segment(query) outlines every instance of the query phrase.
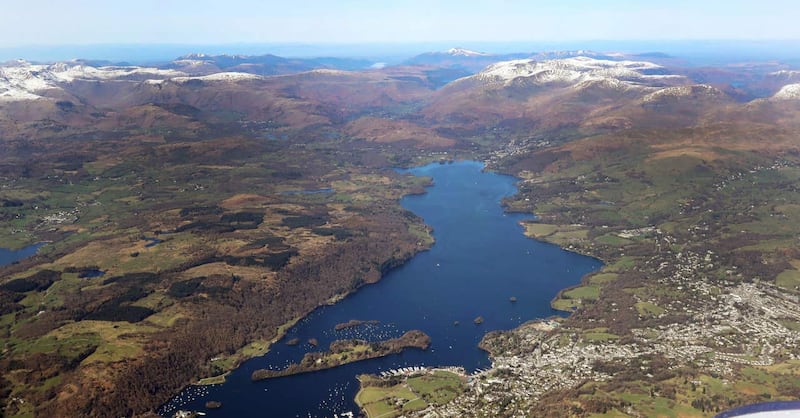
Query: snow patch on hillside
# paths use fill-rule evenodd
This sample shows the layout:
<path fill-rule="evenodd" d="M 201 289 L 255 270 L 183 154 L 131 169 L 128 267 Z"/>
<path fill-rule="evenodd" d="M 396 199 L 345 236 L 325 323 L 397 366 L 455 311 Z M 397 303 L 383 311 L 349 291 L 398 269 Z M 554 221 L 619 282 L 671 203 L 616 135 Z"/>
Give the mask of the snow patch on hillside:
<path fill-rule="evenodd" d="M 702 84 L 697 85 L 672 87 L 664 88 L 649 94 L 642 98 L 642 102 L 647 103 L 657 102 L 669 98 L 692 97 L 704 96 L 709 97 L 720 97 L 724 95 L 724 93 L 718 89 L 708 85 Z"/>
<path fill-rule="evenodd" d="M 43 97 L 35 93 L 55 87 L 52 82 L 47 79 L 42 77 L 36 72 L 32 71 L 21 65 L 8 66 L 0 69 L 0 96 L 4 101 L 25 100 L 34 100 Z"/>
<path fill-rule="evenodd" d="M 221 72 L 203 76 L 187 77 L 177 77 L 170 79 L 177 82 L 185 82 L 191 80 L 214 81 L 232 81 L 255 80 L 263 79 L 263 77 L 254 74 L 237 72 Z"/>
<path fill-rule="evenodd" d="M 353 73 L 344 70 L 328 69 L 313 69 L 315 70 L 307 71 L 306 74 L 332 75 L 336 75 L 340 76 L 343 75 L 349 75 Z"/>
<path fill-rule="evenodd" d="M 789 84 L 782 87 L 773 97 L 774 99 L 785 100 L 793 100 L 800 99 L 800 83 L 796 84 Z"/>
<path fill-rule="evenodd" d="M 593 88 L 599 88 L 605 90 L 614 90 L 623 91 L 635 88 L 633 85 L 617 79 L 611 78 L 604 78 L 602 79 L 582 81 L 572 87 L 577 90 L 585 90 Z"/>
<path fill-rule="evenodd" d="M 5 101 L 11 101 L 34 100 L 40 99 L 43 97 L 26 91 L 21 89 L 5 86 L 3 84 L 0 80 L 0 102 Z"/>

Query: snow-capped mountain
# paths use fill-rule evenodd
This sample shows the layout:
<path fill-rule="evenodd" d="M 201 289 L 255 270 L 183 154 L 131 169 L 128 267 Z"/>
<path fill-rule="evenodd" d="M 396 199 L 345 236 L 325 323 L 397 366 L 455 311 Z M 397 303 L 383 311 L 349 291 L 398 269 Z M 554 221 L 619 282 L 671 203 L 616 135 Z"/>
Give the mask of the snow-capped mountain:
<path fill-rule="evenodd" d="M 116 80 L 141 82 L 151 80 L 162 80 L 175 77 L 184 77 L 188 74 L 179 71 L 142 67 L 119 67 L 115 66 L 103 67 L 94 67 L 72 62 L 49 64 L 33 64 L 23 61 L 17 61 L 0 68 L 0 100 L 7 101 L 43 99 L 47 97 L 56 98 L 64 94 L 64 86 L 79 80 L 101 81 Z"/>
<path fill-rule="evenodd" d="M 731 101 L 730 97 L 715 87 L 696 85 L 694 81 L 663 66 L 646 60 L 610 59 L 578 56 L 548 60 L 522 59 L 494 63 L 476 74 L 452 82 L 440 90 L 424 111 L 428 120 L 449 124 L 462 129 L 502 123 L 504 128 L 523 132 L 530 129 L 558 129 L 565 126 L 578 126 L 586 130 L 626 129 L 634 125 L 629 119 L 630 114 L 643 114 L 641 119 L 652 126 L 678 123 L 671 115 L 681 115 L 685 109 L 695 110 L 693 103 L 702 108 L 713 108 Z"/>
<path fill-rule="evenodd" d="M 769 76 L 776 79 L 791 80 L 795 80 L 800 78 L 800 71 L 796 70 L 780 70 L 773 72 L 769 73 Z"/>
<path fill-rule="evenodd" d="M 70 85 L 79 81 L 110 81 L 143 83 L 153 85 L 162 84 L 166 81 L 173 81 L 177 83 L 183 83 L 193 79 L 214 82 L 231 82 L 262 79 L 259 75 L 241 72 L 218 72 L 202 75 L 169 69 L 130 66 L 126 67 L 117 66 L 93 67 L 74 62 L 50 64 L 32 64 L 21 60 L 0 68 L 0 101 L 12 101 L 46 99 L 61 99 L 67 97 Z"/>
<path fill-rule="evenodd" d="M 452 56 L 475 57 L 483 57 L 491 55 L 489 54 L 470 50 L 456 47 L 457 48 L 452 48 L 447 51 L 448 54 Z"/>
<path fill-rule="evenodd" d="M 610 86 L 623 87 L 646 87 L 664 83 L 685 80 L 681 75 L 664 74 L 665 68 L 657 64 L 644 61 L 616 61 L 579 56 L 570 58 L 541 61 L 529 59 L 500 62 L 492 65 L 474 76 L 468 78 L 490 84 L 508 85 L 518 82 L 541 85 L 554 84 L 577 84 L 589 82 L 603 82 Z"/>

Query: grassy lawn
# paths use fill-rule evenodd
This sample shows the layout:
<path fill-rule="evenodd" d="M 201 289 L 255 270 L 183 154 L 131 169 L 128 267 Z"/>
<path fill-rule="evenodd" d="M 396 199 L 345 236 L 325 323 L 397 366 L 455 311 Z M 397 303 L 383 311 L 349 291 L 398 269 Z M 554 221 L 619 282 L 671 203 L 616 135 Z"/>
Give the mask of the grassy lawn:
<path fill-rule="evenodd" d="M 437 370 L 432 373 L 414 377 L 408 378 L 402 383 L 387 387 L 374 385 L 382 379 L 370 376 L 358 376 L 361 383 L 361 389 L 356 396 L 356 402 L 366 413 L 369 418 L 399 416 L 406 412 L 421 410 L 431 405 L 442 405 L 454 399 L 462 390 L 462 382 L 461 377 L 453 373 L 441 370 Z"/>
<path fill-rule="evenodd" d="M 368 417 L 389 416 L 398 416 L 405 407 L 405 405 L 409 405 L 409 408 L 416 406 L 419 396 L 414 393 L 404 385 L 396 385 L 389 387 L 367 387 L 362 389 L 356 396 L 356 403 L 366 411 Z M 426 402 L 422 401 L 422 408 L 427 406 Z"/>
<path fill-rule="evenodd" d="M 585 286 L 581 286 L 562 292 L 559 297 L 551 302 L 551 308 L 569 312 L 583 305 L 585 301 L 593 301 L 599 299 L 600 287 L 595 285 L 589 285 Z"/>
<path fill-rule="evenodd" d="M 588 234 L 589 230 L 579 226 L 567 225 L 559 225 L 536 223 L 525 223 L 525 234 L 530 237 L 548 241 L 563 246 L 576 242 L 584 241 L 588 239 Z"/>
<path fill-rule="evenodd" d="M 562 311 L 569 312 L 581 306 L 580 300 L 566 299 L 556 299 L 551 302 L 551 308 Z"/>
<path fill-rule="evenodd" d="M 779 286 L 789 290 L 800 290 L 800 271 L 792 269 L 786 270 L 779 274 L 776 279 L 776 284 Z"/>
<path fill-rule="evenodd" d="M 609 264 L 606 269 L 609 271 L 625 271 L 630 269 L 637 265 L 637 258 L 629 256 L 624 256 L 619 258 L 619 260 L 612 264 Z"/>
<path fill-rule="evenodd" d="M 552 234 L 558 230 L 558 225 L 554 225 L 537 223 L 525 223 L 526 235 L 536 238 L 543 238 L 548 236 Z"/>
<path fill-rule="evenodd" d="M 567 291 L 563 292 L 562 296 L 569 299 L 597 300 L 599 297 L 600 288 L 592 285 L 582 286 L 571 289 Z"/>
<path fill-rule="evenodd" d="M 584 339 L 589 342 L 602 342 L 606 341 L 615 340 L 619 338 L 619 336 L 607 332 L 607 328 L 601 328 L 588 329 L 583 335 Z"/>
<path fill-rule="evenodd" d="M 636 302 L 635 306 L 640 316 L 657 316 L 663 314 L 666 310 L 662 308 L 653 303 L 649 302 Z"/>
<path fill-rule="evenodd" d="M 397 408 L 396 404 L 393 404 L 391 399 L 385 399 L 385 400 L 374 402 L 369 404 L 364 407 L 368 417 L 394 418 L 400 415 L 401 413 Z"/>
<path fill-rule="evenodd" d="M 620 237 L 614 234 L 606 234 L 595 238 L 595 242 L 602 244 L 613 246 L 623 246 L 631 243 L 634 241 L 624 238 Z"/>
<path fill-rule="evenodd" d="M 461 379 L 458 375 L 444 371 L 437 371 L 432 375 L 426 375 L 408 379 L 407 383 L 415 393 L 419 394 L 419 396 L 430 404 L 439 405 L 445 404 L 455 398 L 458 393 L 460 393 Z"/>
<path fill-rule="evenodd" d="M 157 328 L 143 323 L 132 324 L 124 321 L 120 322 L 86 320 L 65 325 L 49 333 L 63 343 L 69 341 L 89 341 L 97 345 L 97 349 L 89 356 L 83 360 L 82 364 L 89 364 L 95 362 L 103 363 L 117 361 L 127 358 L 134 358 L 142 352 L 142 346 L 145 339 L 144 335 L 158 330 Z M 142 337 L 132 337 L 138 334 Z"/>
<path fill-rule="evenodd" d="M 413 224 L 409 226 L 409 232 L 419 239 L 419 241 L 426 245 L 430 245 L 434 243 L 434 239 L 426 227 L 422 225 Z"/>
<path fill-rule="evenodd" d="M 615 273 L 602 273 L 593 275 L 589 279 L 589 283 L 597 285 L 601 285 L 606 284 L 612 282 L 617 279 L 619 275 Z"/>

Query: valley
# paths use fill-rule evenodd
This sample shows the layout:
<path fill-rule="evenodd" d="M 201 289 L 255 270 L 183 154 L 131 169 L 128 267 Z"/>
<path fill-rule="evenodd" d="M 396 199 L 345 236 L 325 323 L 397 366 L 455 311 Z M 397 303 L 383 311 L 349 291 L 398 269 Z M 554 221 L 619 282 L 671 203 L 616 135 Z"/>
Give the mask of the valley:
<path fill-rule="evenodd" d="M 435 244 L 428 225 L 398 204 L 403 195 L 424 193 L 429 179 L 400 174 L 392 169 L 467 158 L 487 161 L 487 169 L 519 177 L 518 193 L 502 201 L 508 211 L 537 215 L 523 222 L 528 236 L 604 260 L 605 266 L 551 302 L 570 316 L 525 324 L 514 330 L 487 333 L 480 346 L 491 354 L 492 367 L 476 374 L 455 397 L 410 408 L 409 414 L 439 413 L 445 416 L 544 416 L 567 410 L 575 416 L 707 416 L 730 407 L 767 400 L 797 399 L 800 385 L 799 224 L 800 122 L 799 71 L 775 63 L 717 70 L 676 68 L 630 56 L 581 52 L 554 55 L 489 57 L 456 51 L 444 61 L 429 57 L 381 69 L 357 70 L 359 63 L 279 63 L 263 59 L 189 56 L 158 68 L 95 67 L 78 63 L 43 64 L 9 63 L 0 75 L 0 243 L 11 249 L 47 241 L 36 255 L 0 269 L 1 388 L 5 415 L 128 416 L 149 414 L 188 384 L 229 371 L 245 360 L 264 353 L 294 323 L 319 306 L 348 295 Z M 441 77 L 457 70 L 465 77 L 442 84 Z M 748 82 L 735 88 L 726 82 L 735 76 Z"/>

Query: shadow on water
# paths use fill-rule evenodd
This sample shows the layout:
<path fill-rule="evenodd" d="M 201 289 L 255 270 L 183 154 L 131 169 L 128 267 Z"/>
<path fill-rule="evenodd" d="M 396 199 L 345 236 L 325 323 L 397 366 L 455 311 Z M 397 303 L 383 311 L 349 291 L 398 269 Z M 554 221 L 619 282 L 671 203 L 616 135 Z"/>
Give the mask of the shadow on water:
<path fill-rule="evenodd" d="M 179 408 L 207 412 L 209 417 L 331 417 L 345 411 L 358 412 L 353 400 L 358 387 L 355 375 L 411 366 L 461 366 L 470 371 L 490 366 L 490 359 L 476 346 L 488 330 L 513 328 L 528 320 L 557 314 L 548 304 L 561 289 L 577 284 L 582 276 L 599 268 L 601 261 L 566 251 L 556 246 L 526 238 L 519 222 L 531 216 L 503 213 L 500 199 L 516 193 L 515 178 L 483 171 L 481 163 L 466 161 L 446 165 L 434 164 L 409 170 L 410 174 L 433 177 L 434 183 L 427 194 L 404 197 L 402 205 L 423 218 L 434 229 L 435 245 L 387 275 L 379 283 L 365 287 L 335 305 L 321 307 L 299 322 L 264 356 L 246 362 L 230 374 L 226 383 L 207 387 L 190 387 L 159 411 L 166 416 Z M 281 369 L 312 351 L 324 351 L 332 341 L 354 338 L 376 341 L 396 337 L 415 328 L 429 334 L 433 342 L 428 350 L 407 350 L 400 354 L 351 364 L 323 371 L 256 382 L 250 380 L 251 373 L 258 368 Z M 355 319 L 379 322 L 336 331 L 336 325 Z M 205 411 L 203 404 L 209 400 L 222 401 L 222 409 Z M 485 319 L 479 326 L 472 322 L 479 315 Z M 314 347 L 307 343 L 312 338 L 318 340 L 320 346 Z M 291 340 L 300 341 L 296 346 L 286 345 Z"/>

